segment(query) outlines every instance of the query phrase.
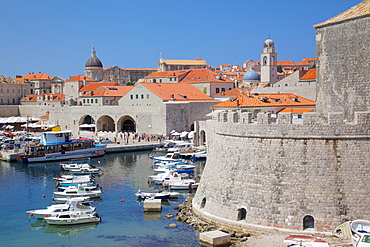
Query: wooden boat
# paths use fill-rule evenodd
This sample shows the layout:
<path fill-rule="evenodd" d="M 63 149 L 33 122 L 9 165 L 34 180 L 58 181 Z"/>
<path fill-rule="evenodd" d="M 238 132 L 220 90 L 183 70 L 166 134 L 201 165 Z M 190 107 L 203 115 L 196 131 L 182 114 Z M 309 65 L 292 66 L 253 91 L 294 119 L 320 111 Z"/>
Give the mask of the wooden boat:
<path fill-rule="evenodd" d="M 40 142 L 36 142 L 27 144 L 22 147 L 23 151 L 16 155 L 16 160 L 23 163 L 40 162 L 46 162 L 63 160 L 67 160 L 75 158 L 83 158 L 96 157 L 104 155 L 106 150 L 106 144 L 96 144 L 93 139 L 86 138 L 72 139 L 72 131 L 68 130 L 67 131 L 47 132 L 43 132 L 41 135 Z"/>
<path fill-rule="evenodd" d="M 44 220 L 50 225 L 74 225 L 79 224 L 96 223 L 101 221 L 101 217 L 95 212 L 94 213 L 88 214 L 77 214 L 65 213 L 61 213 L 55 216 L 45 217 Z"/>
<path fill-rule="evenodd" d="M 322 239 L 316 237 L 304 235 L 291 235 L 287 237 L 286 237 L 283 242 L 289 244 L 288 246 L 291 247 L 299 247 L 297 246 L 306 247 L 329 247 L 328 243 Z"/>

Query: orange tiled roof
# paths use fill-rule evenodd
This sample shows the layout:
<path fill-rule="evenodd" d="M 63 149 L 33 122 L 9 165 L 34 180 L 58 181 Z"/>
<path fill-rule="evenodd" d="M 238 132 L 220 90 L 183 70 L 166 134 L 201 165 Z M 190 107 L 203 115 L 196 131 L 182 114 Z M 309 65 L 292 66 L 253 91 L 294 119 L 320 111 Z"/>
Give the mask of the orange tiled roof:
<path fill-rule="evenodd" d="M 90 81 L 96 82 L 97 81 L 84 75 L 80 75 L 82 74 L 75 76 L 68 79 L 66 81 Z"/>
<path fill-rule="evenodd" d="M 87 93 L 83 95 L 80 96 L 83 97 L 121 97 L 127 94 L 134 86 L 102 86 L 93 91 L 93 94 L 89 93 Z"/>
<path fill-rule="evenodd" d="M 313 26 L 316 28 L 319 28 L 327 25 L 339 23 L 344 21 L 353 19 L 370 15 L 370 0 L 365 0 L 342 13 L 328 20 Z"/>
<path fill-rule="evenodd" d="M 177 70 L 175 71 L 170 71 L 158 72 L 154 72 L 145 77 L 145 78 L 164 77 L 177 77 L 185 74 L 189 72 L 191 70 Z"/>
<path fill-rule="evenodd" d="M 236 88 L 232 89 L 222 93 L 214 95 L 215 97 L 226 96 L 233 97 L 231 96 L 236 96 L 242 94 L 247 94 L 247 92 L 253 90 L 253 88 Z"/>
<path fill-rule="evenodd" d="M 300 78 L 300 80 L 311 80 L 316 79 L 316 69 L 310 69 L 305 75 Z"/>
<path fill-rule="evenodd" d="M 142 71 L 156 71 L 159 69 L 149 68 L 121 68 L 121 70 L 128 70 L 135 71 L 133 70 Z"/>
<path fill-rule="evenodd" d="M 301 114 L 307 112 L 311 112 L 315 109 L 313 108 L 284 108 L 283 110 L 279 111 L 279 113 L 286 112 L 290 112 L 294 114 Z"/>
<path fill-rule="evenodd" d="M 37 99 L 36 95 L 26 95 L 20 100 L 23 101 L 37 101 Z"/>
<path fill-rule="evenodd" d="M 194 86 L 190 84 L 165 83 L 139 83 L 143 86 L 159 97 L 164 101 L 171 101 L 171 95 L 173 95 L 175 101 L 216 101 L 198 89 Z"/>
<path fill-rule="evenodd" d="M 91 83 L 82 87 L 79 91 L 81 92 L 88 91 L 93 91 L 102 86 L 115 86 L 119 84 L 116 82 L 97 82 L 95 83 Z"/>
<path fill-rule="evenodd" d="M 243 94 L 232 98 L 229 100 L 220 103 L 211 107 L 223 107 L 230 108 L 243 107 L 247 108 L 249 107 L 253 108 L 258 107 L 282 107 L 305 106 L 315 106 L 317 102 L 292 94 L 253 94 L 247 95 Z"/>
<path fill-rule="evenodd" d="M 234 82 L 230 79 L 222 76 L 221 79 L 216 78 L 220 76 L 221 75 L 208 69 L 192 69 L 194 70 L 190 70 L 190 72 L 179 82 L 182 83 L 201 82 L 205 81 L 218 82 Z"/>
<path fill-rule="evenodd" d="M 33 74 L 29 74 L 22 76 L 23 79 L 27 79 L 31 81 L 34 80 L 52 80 L 53 78 L 53 77 L 47 74 L 43 73 L 31 73 Z"/>

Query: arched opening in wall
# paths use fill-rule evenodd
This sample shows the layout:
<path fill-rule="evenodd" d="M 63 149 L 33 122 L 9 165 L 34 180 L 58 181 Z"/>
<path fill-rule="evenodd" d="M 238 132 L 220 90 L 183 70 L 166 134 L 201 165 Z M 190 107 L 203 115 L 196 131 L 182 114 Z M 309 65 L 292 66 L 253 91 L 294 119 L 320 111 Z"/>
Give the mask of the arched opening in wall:
<path fill-rule="evenodd" d="M 315 228 L 314 223 L 314 218 L 312 216 L 308 215 L 306 215 L 303 219 L 303 230 L 312 229 L 314 229 Z"/>
<path fill-rule="evenodd" d="M 86 116 L 81 117 L 79 123 L 79 129 L 80 131 L 84 131 L 95 132 L 95 120 L 89 115 L 84 115 Z"/>
<path fill-rule="evenodd" d="M 267 65 L 267 57 L 265 57 L 267 56 L 263 57 L 263 65 Z"/>
<path fill-rule="evenodd" d="M 190 131 L 194 131 L 194 124 L 191 124 L 190 129 Z"/>
<path fill-rule="evenodd" d="M 119 131 L 126 132 L 136 132 L 136 123 L 132 117 L 128 116 L 122 116 L 118 121 Z"/>
<path fill-rule="evenodd" d="M 246 219 L 246 209 L 244 208 L 240 208 L 239 210 L 238 208 L 237 221 L 244 220 Z"/>
<path fill-rule="evenodd" d="M 200 138 L 199 145 L 204 146 L 206 145 L 206 134 L 204 130 L 201 130 L 200 133 Z"/>
<path fill-rule="evenodd" d="M 200 207 L 200 208 L 204 208 L 206 204 L 206 199 L 205 196 L 202 200 Z"/>
<path fill-rule="evenodd" d="M 276 61 L 275 62 L 275 57 L 273 55 L 272 58 L 271 65 L 275 65 Z"/>
<path fill-rule="evenodd" d="M 110 116 L 106 115 L 102 116 L 101 116 L 97 122 L 97 131 L 104 131 L 111 132 L 115 132 L 115 125 L 114 121 Z"/>

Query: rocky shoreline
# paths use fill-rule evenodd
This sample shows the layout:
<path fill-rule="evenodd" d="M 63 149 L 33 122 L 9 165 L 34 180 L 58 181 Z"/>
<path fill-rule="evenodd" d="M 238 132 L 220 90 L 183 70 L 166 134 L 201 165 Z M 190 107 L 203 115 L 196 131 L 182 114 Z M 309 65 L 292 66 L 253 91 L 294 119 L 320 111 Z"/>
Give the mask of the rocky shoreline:
<path fill-rule="evenodd" d="M 232 242 L 230 246 L 246 246 L 241 244 L 248 240 L 249 234 L 242 232 L 235 232 L 235 231 L 219 227 L 217 225 L 211 224 L 207 222 L 200 219 L 193 214 L 192 207 L 192 196 L 188 196 L 183 203 L 173 208 L 178 211 L 177 215 L 175 218 L 176 221 L 187 223 L 188 225 L 192 227 L 196 230 L 200 232 L 206 232 L 215 230 L 219 230 L 224 232 L 230 234 L 231 238 L 231 242 Z"/>

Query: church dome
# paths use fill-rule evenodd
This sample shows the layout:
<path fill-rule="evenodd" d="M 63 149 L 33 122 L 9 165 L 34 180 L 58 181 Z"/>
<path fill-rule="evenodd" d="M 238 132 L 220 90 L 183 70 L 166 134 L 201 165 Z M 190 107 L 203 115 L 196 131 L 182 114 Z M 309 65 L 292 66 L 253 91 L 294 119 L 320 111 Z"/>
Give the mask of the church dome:
<path fill-rule="evenodd" d="M 274 45 L 274 41 L 269 38 L 270 39 L 265 40 L 264 43 L 264 47 L 273 47 Z"/>
<path fill-rule="evenodd" d="M 253 70 L 250 70 L 246 72 L 243 77 L 243 81 L 259 81 L 260 79 L 260 77 L 258 73 Z"/>
<path fill-rule="evenodd" d="M 91 56 L 87 61 L 85 65 L 85 67 L 94 67 L 103 68 L 102 62 L 96 57 L 96 52 L 93 46 L 93 49 L 91 53 Z"/>

